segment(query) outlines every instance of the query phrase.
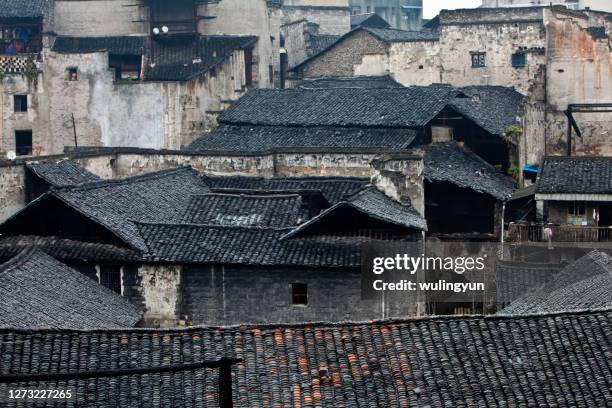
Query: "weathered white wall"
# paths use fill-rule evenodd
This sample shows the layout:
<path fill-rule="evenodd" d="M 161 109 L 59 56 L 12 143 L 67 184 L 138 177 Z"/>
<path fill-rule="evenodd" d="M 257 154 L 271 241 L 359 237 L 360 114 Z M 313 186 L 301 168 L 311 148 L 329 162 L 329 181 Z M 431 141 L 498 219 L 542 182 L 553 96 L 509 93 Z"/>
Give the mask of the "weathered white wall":
<path fill-rule="evenodd" d="M 387 64 L 387 71 L 393 76 L 395 80 L 406 86 L 415 85 L 420 85 L 424 86 L 441 82 L 440 64 L 441 66 L 439 43 L 436 41 L 420 41 L 418 42 L 403 42 L 391 44 L 388 55 Z"/>
<path fill-rule="evenodd" d="M 145 310 L 144 319 L 146 322 L 164 326 L 167 325 L 174 325 L 179 316 L 181 273 L 182 266 L 166 265 L 141 265 L 138 270 L 138 276 L 140 283 L 141 294 L 144 301 Z"/>
<path fill-rule="evenodd" d="M 148 34 L 148 23 L 142 21 L 148 18 L 148 9 L 138 0 L 54 0 L 55 25 L 54 30 L 57 35 L 72 36 L 116 36 L 138 34 Z"/>

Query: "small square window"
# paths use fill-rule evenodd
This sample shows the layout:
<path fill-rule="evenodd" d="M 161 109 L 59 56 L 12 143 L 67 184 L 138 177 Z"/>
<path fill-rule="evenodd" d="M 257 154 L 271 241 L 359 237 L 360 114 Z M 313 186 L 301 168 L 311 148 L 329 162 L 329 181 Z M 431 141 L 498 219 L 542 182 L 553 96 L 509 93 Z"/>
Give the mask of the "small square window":
<path fill-rule="evenodd" d="M 518 68 L 527 66 L 526 65 L 526 54 L 521 52 L 517 52 L 512 55 L 512 66 Z"/>
<path fill-rule="evenodd" d="M 15 138 L 16 154 L 20 156 L 23 155 L 32 155 L 32 130 L 15 130 Z"/>
<path fill-rule="evenodd" d="M 292 283 L 292 305 L 307 305 L 308 301 L 307 288 L 307 283 Z"/>
<path fill-rule="evenodd" d="M 28 110 L 27 95 L 14 95 L 14 112 L 27 112 Z"/>
<path fill-rule="evenodd" d="M 472 53 L 471 55 L 472 67 L 478 68 L 479 67 L 485 67 L 485 59 L 486 53 L 483 53 L 480 52 L 476 53 Z"/>
<path fill-rule="evenodd" d="M 67 79 L 70 81 L 77 81 L 78 79 L 78 72 L 77 67 L 69 67 L 67 70 L 67 75 L 68 75 Z"/>

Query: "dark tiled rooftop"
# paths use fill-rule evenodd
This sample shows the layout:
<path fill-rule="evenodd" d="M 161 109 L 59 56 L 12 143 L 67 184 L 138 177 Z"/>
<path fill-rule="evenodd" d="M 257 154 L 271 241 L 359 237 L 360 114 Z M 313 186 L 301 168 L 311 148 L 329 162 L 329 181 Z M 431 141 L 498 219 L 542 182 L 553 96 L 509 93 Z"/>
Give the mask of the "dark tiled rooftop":
<path fill-rule="evenodd" d="M 37 18 L 43 16 L 45 0 L 0 0 L 0 18 Z"/>
<path fill-rule="evenodd" d="M 400 204 L 379 191 L 374 187 L 368 187 L 346 198 L 320 214 L 287 234 L 285 238 L 299 236 L 302 232 L 307 231 L 310 227 L 319 223 L 324 222 L 325 218 L 347 206 L 353 208 L 366 215 L 372 218 L 407 228 L 418 230 L 427 230 L 427 225 L 425 219 L 413 207 Z"/>
<path fill-rule="evenodd" d="M 310 79 L 305 79 L 299 82 L 296 86 L 297 88 L 310 89 L 346 88 L 363 88 L 367 89 L 390 88 L 404 88 L 404 86 L 396 81 L 390 75 L 384 75 L 380 76 L 365 76 L 343 77 L 329 77 Z"/>
<path fill-rule="evenodd" d="M 499 86 L 467 86 L 459 88 L 469 98 L 456 98 L 451 101 L 451 106 L 461 114 L 470 119 L 486 131 L 492 134 L 502 136 L 509 125 L 517 125 L 517 114 L 525 96 L 512 88 Z"/>
<path fill-rule="evenodd" d="M 544 313 L 575 310 L 591 310 L 612 308 L 612 257 L 603 252 L 595 250 L 582 257 L 564 268 L 541 286 L 534 289 L 517 299 L 499 313 L 508 314 Z"/>
<path fill-rule="evenodd" d="M 364 14 L 359 14 L 351 15 L 351 28 L 355 28 L 359 26 L 367 27 L 382 28 L 389 28 L 390 24 L 385 20 L 381 17 L 374 13 L 366 13 Z"/>
<path fill-rule="evenodd" d="M 132 327 L 141 319 L 141 312 L 126 299 L 108 289 L 82 274 L 57 261 L 38 249 L 32 248 L 22 252 L 14 258 L 0 266 L 0 327 L 25 328 L 29 329 L 44 328 L 72 328 L 77 329 L 123 327 Z"/>
<path fill-rule="evenodd" d="M 414 141 L 417 136 L 418 132 L 411 129 L 386 128 L 308 127 L 263 126 L 247 126 L 221 125 L 211 132 L 202 135 L 184 149 L 190 152 L 223 151 L 242 152 L 266 152 L 274 149 L 295 150 L 306 149 L 342 149 L 379 148 L 383 149 L 406 148 Z"/>
<path fill-rule="evenodd" d="M 426 180 L 433 182 L 448 182 L 463 188 L 468 188 L 478 192 L 487 194 L 503 201 L 509 200 L 515 188 L 514 180 L 505 175 L 475 154 L 466 148 L 460 148 L 452 143 L 437 143 L 426 146 L 424 161 L 425 168 L 424 173 Z"/>
<path fill-rule="evenodd" d="M 39 248 L 54 258 L 64 262 L 139 262 L 142 258 L 141 254 L 137 251 L 130 249 L 117 247 L 113 245 L 79 241 L 53 236 L 37 236 L 18 235 L 10 236 L 0 237 L 0 260 L 7 260 L 15 256 L 25 249 L 35 246 Z"/>
<path fill-rule="evenodd" d="M 496 284 L 497 306 L 499 308 L 507 305 L 521 296 L 530 290 L 536 288 L 549 281 L 555 273 L 559 272 L 563 265 L 559 264 L 534 263 L 511 261 L 498 261 L 496 265 Z"/>
<path fill-rule="evenodd" d="M 374 35 L 376 37 L 385 42 L 402 42 L 425 41 L 438 41 L 440 36 L 436 33 L 428 30 L 414 31 L 409 31 L 391 28 L 385 28 L 363 27 L 363 29 Z"/>
<path fill-rule="evenodd" d="M 192 328 L 181 330 L 112 330 L 76 332 L 0 330 L 0 374 L 49 373 L 122 367 L 152 367 L 192 363 L 229 357 L 243 359 L 232 369 L 233 401 L 236 407 L 446 407 L 519 407 L 523 406 L 608 407 L 612 399 L 609 380 L 612 376 L 610 361 L 611 311 L 599 311 L 535 316 L 489 317 L 476 316 L 427 318 L 359 323 L 314 323 L 280 326 L 246 326 L 226 328 Z M 77 406 L 88 405 L 100 407 L 135 406 L 218 407 L 218 370 L 201 369 L 182 372 L 73 381 Z"/>
<path fill-rule="evenodd" d="M 439 86 L 413 87 L 390 89 L 362 89 L 348 88 L 268 90 L 260 89 L 250 91 L 219 117 L 220 123 L 239 125 L 297 126 L 384 127 L 421 128 L 430 122 L 459 92 L 456 88 Z"/>
<path fill-rule="evenodd" d="M 341 37 L 338 35 L 319 34 L 315 35 L 310 35 L 310 47 L 308 50 L 308 55 L 310 56 L 318 54 L 329 47 L 337 41 Z"/>
<path fill-rule="evenodd" d="M 248 47 L 256 41 L 256 37 L 248 36 L 198 36 L 190 42 L 175 42 L 171 41 L 161 42 L 153 41 L 147 36 L 103 37 L 58 37 L 53 45 L 52 50 L 59 53 L 86 53 L 107 51 L 112 54 L 127 55 L 145 55 L 150 64 L 145 67 L 144 79 L 154 81 L 183 81 L 196 77 L 208 71 L 226 59 L 236 50 Z"/>
<path fill-rule="evenodd" d="M 157 261 L 191 264 L 226 264 L 272 266 L 299 266 L 332 268 L 336 267 L 355 268 L 360 265 L 360 257 L 359 246 L 341 243 L 319 242 L 304 240 L 290 241 L 292 240 L 280 241 L 281 237 L 290 231 L 290 228 L 280 229 L 253 227 L 235 227 L 180 224 L 153 224 L 139 223 L 138 228 L 147 245 L 150 257 Z"/>
<path fill-rule="evenodd" d="M 275 177 L 271 178 L 238 176 L 224 177 L 209 176 L 204 178 L 205 183 L 212 189 L 218 188 L 231 189 L 254 190 L 271 190 L 279 192 L 285 191 L 312 190 L 319 190 L 332 205 L 342 200 L 344 196 L 350 195 L 360 190 L 369 183 L 369 179 L 365 178 L 345 177 Z"/>
<path fill-rule="evenodd" d="M 179 222 L 187 207 L 191 195 L 208 193 L 208 188 L 194 170 L 188 167 L 181 167 L 122 179 L 108 180 L 68 187 L 55 188 L 32 202 L 5 222 L 9 223 L 17 217 L 26 217 L 30 206 L 45 205 L 46 200 L 57 199 L 99 224 L 105 227 L 126 243 L 139 250 L 144 249 L 144 244 L 133 221 L 167 222 Z"/>
<path fill-rule="evenodd" d="M 563 193 L 588 194 L 612 194 L 612 157 L 556 157 L 550 156 L 545 158 L 539 174 L 537 182 L 536 193 L 545 194 Z"/>
<path fill-rule="evenodd" d="M 188 224 L 196 224 L 230 226 L 290 227 L 296 226 L 300 219 L 304 216 L 302 208 L 302 198 L 299 194 L 283 195 L 246 195 L 210 193 L 203 195 L 193 196 L 185 213 L 182 218 L 182 222 Z"/>
<path fill-rule="evenodd" d="M 100 177 L 88 171 L 74 162 L 69 160 L 61 160 L 59 161 L 51 161 L 33 162 L 27 163 L 26 167 L 38 176 L 46 181 L 53 186 L 59 187 L 64 186 L 68 186 L 90 182 L 101 181 Z"/>

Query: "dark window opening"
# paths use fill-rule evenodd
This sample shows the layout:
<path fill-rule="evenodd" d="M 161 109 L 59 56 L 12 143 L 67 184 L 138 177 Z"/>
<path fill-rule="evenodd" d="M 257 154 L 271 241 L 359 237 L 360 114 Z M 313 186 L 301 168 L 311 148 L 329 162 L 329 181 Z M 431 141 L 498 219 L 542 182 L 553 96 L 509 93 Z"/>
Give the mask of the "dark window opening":
<path fill-rule="evenodd" d="M 100 267 L 100 278 L 99 283 L 104 286 L 110 289 L 119 294 L 122 294 L 121 285 L 122 287 L 121 276 L 121 270 L 120 266 L 112 265 L 114 266 L 102 265 Z"/>
<path fill-rule="evenodd" d="M 15 130 L 15 138 L 16 154 L 20 156 L 23 155 L 32 155 L 32 130 Z"/>
<path fill-rule="evenodd" d="M 162 0 L 152 0 L 150 3 L 150 24 L 154 35 L 194 35 L 197 31 L 197 22 L 196 1 L 192 0 L 176 0 L 172 1 Z"/>
<path fill-rule="evenodd" d="M 77 67 L 71 67 L 67 68 L 67 79 L 70 81 L 77 81 L 78 79 L 78 71 Z"/>
<path fill-rule="evenodd" d="M 245 66 L 245 78 L 246 86 L 248 87 L 252 86 L 253 82 L 253 50 L 252 48 L 248 48 L 244 50 Z"/>
<path fill-rule="evenodd" d="M 514 53 L 512 56 L 512 66 L 517 68 L 526 66 L 526 54 L 521 52 L 517 52 L 519 53 Z"/>
<path fill-rule="evenodd" d="M 28 54 L 39 53 L 42 48 L 42 43 L 41 26 L 40 22 L 34 20 L 29 22 L 9 23 L 0 23 L 0 54 L 14 55 L 21 54 Z"/>
<path fill-rule="evenodd" d="M 141 56 L 137 55 L 117 55 L 111 54 L 109 57 L 109 68 L 113 70 L 115 74 L 115 80 L 140 80 L 141 62 Z"/>
<path fill-rule="evenodd" d="M 271 84 L 275 83 L 274 82 L 274 67 L 273 65 L 269 65 L 269 79 Z"/>
<path fill-rule="evenodd" d="M 307 305 L 308 301 L 307 296 L 307 283 L 292 283 L 292 305 Z"/>
<path fill-rule="evenodd" d="M 472 53 L 471 55 L 472 67 L 485 67 L 486 65 L 485 66 L 486 60 L 485 62 L 486 53 L 482 53 L 480 52 L 478 53 Z"/>
<path fill-rule="evenodd" d="M 14 112 L 27 112 L 28 110 L 27 95 L 14 95 Z"/>

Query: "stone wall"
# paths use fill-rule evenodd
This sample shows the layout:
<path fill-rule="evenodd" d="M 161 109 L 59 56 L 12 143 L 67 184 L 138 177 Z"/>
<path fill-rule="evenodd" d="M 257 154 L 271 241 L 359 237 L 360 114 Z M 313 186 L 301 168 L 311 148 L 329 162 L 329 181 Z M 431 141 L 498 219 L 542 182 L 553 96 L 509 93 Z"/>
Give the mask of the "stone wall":
<path fill-rule="evenodd" d="M 2 221 L 12 214 L 22 208 L 25 204 L 26 197 L 25 192 L 25 167 L 21 165 L 13 166 L 0 167 L 0 221 Z"/>
<path fill-rule="evenodd" d="M 54 0 L 54 13 L 55 17 L 54 30 L 57 35 L 70 36 L 114 36 L 144 34 L 148 34 L 148 9 L 136 0 Z"/>
<path fill-rule="evenodd" d="M 228 266 L 183 267 L 181 317 L 188 316 L 187 320 L 196 324 L 219 325 L 230 325 L 248 322 L 253 323 L 288 323 L 310 321 L 357 321 L 414 315 L 416 311 L 416 300 L 404 294 L 386 300 L 384 313 L 381 299 L 361 300 L 361 282 L 359 270 L 275 268 L 264 268 Z M 297 282 L 307 284 L 308 305 L 292 305 L 292 284 Z"/>
<path fill-rule="evenodd" d="M 384 63 L 387 53 L 387 45 L 365 31 L 360 31 L 344 39 L 340 46 L 333 47 L 305 66 L 300 74 L 304 78 L 312 78 L 326 76 L 352 76 L 358 74 L 380 75 L 384 73 Z"/>
<path fill-rule="evenodd" d="M 284 24 L 300 20 L 307 20 L 308 22 L 315 23 L 319 26 L 319 34 L 342 35 L 350 31 L 350 9 L 347 7 L 317 6 L 294 6 L 284 5 L 276 11 L 280 20 L 281 24 Z"/>
<path fill-rule="evenodd" d="M 406 86 L 417 85 L 425 86 L 442 82 L 440 52 L 439 42 L 435 41 L 419 41 L 417 42 L 400 42 L 391 44 L 389 51 L 387 62 L 387 71 L 393 76 L 395 80 Z"/>
<path fill-rule="evenodd" d="M 162 326 L 172 326 L 176 325 L 181 307 L 181 296 L 180 291 L 182 266 L 150 265 L 143 265 L 138 268 L 137 280 L 140 283 L 139 288 L 140 293 L 138 297 L 143 302 L 144 308 L 144 319 L 145 325 Z"/>

